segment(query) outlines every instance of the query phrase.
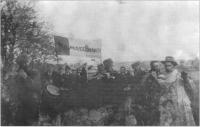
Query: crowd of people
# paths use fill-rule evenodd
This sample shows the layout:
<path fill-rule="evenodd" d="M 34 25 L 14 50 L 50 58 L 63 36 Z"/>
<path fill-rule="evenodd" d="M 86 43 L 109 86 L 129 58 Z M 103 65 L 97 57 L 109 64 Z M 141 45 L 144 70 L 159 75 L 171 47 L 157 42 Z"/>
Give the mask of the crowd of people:
<path fill-rule="evenodd" d="M 136 62 L 131 65 L 133 72 L 127 70 L 125 66 L 120 67 L 119 71 L 113 70 L 113 62 L 111 59 L 105 60 L 102 64 L 98 65 L 97 70 L 92 79 L 88 80 L 88 71 L 93 67 L 85 64 L 75 69 L 70 68 L 68 65 L 63 66 L 61 65 L 48 65 L 44 67 L 42 66 L 38 69 L 29 69 L 29 68 L 26 56 L 20 56 L 16 61 L 16 66 L 13 66 L 10 72 L 5 74 L 3 78 L 3 89 L 6 91 L 2 93 L 2 110 L 2 124 L 9 125 L 30 125 L 30 122 L 39 119 L 40 115 L 47 115 L 53 119 L 59 114 L 68 110 L 69 110 L 66 103 L 71 103 L 59 95 L 64 93 L 64 97 L 74 96 L 69 92 L 78 90 L 79 93 L 81 89 L 88 89 L 88 86 L 100 83 L 98 84 L 107 84 L 102 86 L 106 88 L 110 84 L 118 84 L 121 91 L 123 91 L 125 96 L 122 106 L 123 117 L 122 118 L 119 125 L 125 125 L 126 117 L 133 115 L 137 122 L 133 124 L 142 125 L 180 125 L 196 125 L 191 105 L 196 87 L 192 80 L 186 72 L 180 72 L 175 68 L 178 64 L 173 57 L 167 56 L 164 61 L 151 61 L 149 70 L 143 69 L 140 62 Z M 116 89 L 117 85 L 116 85 L 111 89 Z M 70 108 L 74 108 L 72 104 Z M 76 97 L 71 99 L 77 99 Z"/>

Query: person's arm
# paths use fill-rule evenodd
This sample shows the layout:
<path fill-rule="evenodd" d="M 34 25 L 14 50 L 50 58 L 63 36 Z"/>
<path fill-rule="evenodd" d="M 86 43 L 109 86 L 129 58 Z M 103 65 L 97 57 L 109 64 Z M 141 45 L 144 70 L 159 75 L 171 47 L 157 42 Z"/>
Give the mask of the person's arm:
<path fill-rule="evenodd" d="M 145 75 L 142 79 L 141 84 L 144 84 L 147 79 L 148 79 L 151 74 L 152 73 L 149 73 Z"/>
<path fill-rule="evenodd" d="M 182 73 L 181 71 L 181 78 L 183 79 L 183 83 L 184 87 L 186 90 L 187 91 L 188 91 L 190 95 L 194 93 L 196 90 L 195 84 L 194 84 L 193 80 L 189 77 L 187 73 L 183 71 Z"/>
<path fill-rule="evenodd" d="M 189 80 L 188 73 L 187 73 L 184 71 L 181 72 L 181 77 L 185 83 L 189 83 Z"/>

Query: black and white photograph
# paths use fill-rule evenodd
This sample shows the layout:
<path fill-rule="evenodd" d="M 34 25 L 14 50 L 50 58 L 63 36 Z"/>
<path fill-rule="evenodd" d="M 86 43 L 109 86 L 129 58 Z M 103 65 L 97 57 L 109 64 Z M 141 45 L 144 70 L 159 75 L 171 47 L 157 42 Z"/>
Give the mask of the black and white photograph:
<path fill-rule="evenodd" d="M 118 0 L 5 0 L 0 0 L 1 23 L 1 58 L 0 62 L 1 68 L 1 109 L 0 116 L 1 120 L 0 125 L 3 126 L 199 126 L 199 72 L 200 16 L 200 0 L 190 0 Z"/>

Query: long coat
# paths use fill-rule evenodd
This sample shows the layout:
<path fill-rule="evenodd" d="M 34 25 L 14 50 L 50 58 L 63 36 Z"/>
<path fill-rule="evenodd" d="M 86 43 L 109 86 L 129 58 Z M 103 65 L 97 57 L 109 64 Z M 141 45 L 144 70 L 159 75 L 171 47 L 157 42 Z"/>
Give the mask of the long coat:
<path fill-rule="evenodd" d="M 181 77 L 180 73 L 176 70 L 175 70 L 172 72 L 167 74 L 165 80 L 159 80 L 160 83 L 163 87 L 164 91 L 160 99 L 160 124 L 161 126 L 165 125 L 170 126 L 172 125 L 177 126 L 194 126 L 195 124 L 191 107 L 191 102 L 185 90 L 184 85 L 183 79 Z"/>

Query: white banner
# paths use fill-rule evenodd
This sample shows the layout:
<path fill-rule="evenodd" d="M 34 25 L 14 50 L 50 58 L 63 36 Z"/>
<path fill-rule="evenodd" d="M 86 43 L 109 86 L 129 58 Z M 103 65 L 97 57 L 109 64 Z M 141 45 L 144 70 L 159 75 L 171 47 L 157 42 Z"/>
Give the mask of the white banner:
<path fill-rule="evenodd" d="M 101 59 L 101 40 L 83 40 L 79 39 L 69 38 L 69 39 L 70 55 L 73 56 L 87 57 L 92 58 L 96 58 Z"/>

